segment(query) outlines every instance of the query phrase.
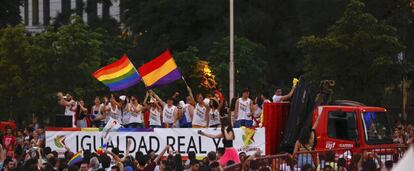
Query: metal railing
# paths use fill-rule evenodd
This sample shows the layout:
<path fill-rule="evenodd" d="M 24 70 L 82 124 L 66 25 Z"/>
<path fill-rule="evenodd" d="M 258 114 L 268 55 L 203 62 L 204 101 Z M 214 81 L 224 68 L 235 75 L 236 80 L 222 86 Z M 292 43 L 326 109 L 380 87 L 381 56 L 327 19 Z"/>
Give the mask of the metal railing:
<path fill-rule="evenodd" d="M 402 158 L 404 153 L 408 147 L 403 145 L 388 145 L 386 146 L 380 146 L 364 148 L 361 148 L 357 150 L 349 148 L 334 149 L 328 150 L 324 150 L 306 151 L 298 152 L 293 155 L 287 153 L 269 156 L 257 157 L 252 157 L 241 163 L 229 166 L 224 168 L 225 171 L 235 171 L 256 170 L 267 171 L 265 170 L 280 171 L 287 171 L 298 170 L 307 167 L 317 168 L 322 169 L 326 167 L 332 167 L 335 171 L 342 167 L 347 169 L 357 167 L 357 163 L 361 160 L 362 161 L 372 158 L 381 162 L 383 167 L 385 162 L 390 162 L 395 163 Z"/>

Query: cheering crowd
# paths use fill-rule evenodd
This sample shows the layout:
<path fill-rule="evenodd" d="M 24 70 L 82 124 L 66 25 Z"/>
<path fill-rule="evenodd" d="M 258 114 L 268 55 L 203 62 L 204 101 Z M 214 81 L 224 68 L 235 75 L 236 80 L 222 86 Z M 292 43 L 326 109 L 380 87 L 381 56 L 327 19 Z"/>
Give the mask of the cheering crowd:
<path fill-rule="evenodd" d="M 152 91 L 148 91 L 142 101 L 136 96 L 111 95 L 107 97 L 96 97 L 92 106 L 86 106 L 82 99 L 74 100 L 70 94 L 58 93 L 58 104 L 65 107 L 65 115 L 72 116 L 74 126 L 82 128 L 89 127 L 104 127 L 110 119 L 116 120 L 127 128 L 192 128 L 200 128 L 215 127 L 222 131 L 217 134 L 212 134 L 202 131 L 197 132 L 202 136 L 222 139 L 223 148 L 208 152 L 207 156 L 200 160 L 196 156 L 195 151 L 190 151 L 185 159 L 180 154 L 172 150 L 168 145 L 158 154 L 151 150 L 144 154 L 140 150 L 134 154 L 129 154 L 131 142 L 127 141 L 127 148 L 123 154 L 116 148 L 107 148 L 101 153 L 94 152 L 87 150 L 80 152 L 73 151 L 67 147 L 64 153 L 59 153 L 45 146 L 45 135 L 44 126 L 35 119 L 23 129 L 14 130 L 8 127 L 4 134 L 0 136 L 1 141 L 0 150 L 0 167 L 6 171 L 12 170 L 77 171 L 110 171 L 151 171 L 155 170 L 166 171 L 179 171 L 183 170 L 194 171 L 200 170 L 207 171 L 211 170 L 216 171 L 235 164 L 242 163 L 243 170 L 312 170 L 389 170 L 392 166 L 392 161 L 382 162 L 374 152 L 352 155 L 352 159 L 349 164 L 345 157 L 336 158 L 334 153 L 327 152 L 314 157 L 302 152 L 313 148 L 315 136 L 313 132 L 306 136 L 301 135 L 296 143 L 293 155 L 286 158 L 272 164 L 264 160 L 255 160 L 261 157 L 260 151 L 250 156 L 243 152 L 239 153 L 233 146 L 234 134 L 233 127 L 248 126 L 260 126 L 263 104 L 270 102 L 281 102 L 289 100 L 295 87 L 286 95 L 282 95 L 281 89 L 276 89 L 271 101 L 263 94 L 252 100 L 248 89 L 243 90 L 241 97 L 233 99 L 228 105 L 219 91 L 215 91 L 213 95 L 205 97 L 201 94 L 197 94 L 194 99 L 190 88 L 187 88 L 189 95 L 181 100 L 178 92 L 164 100 Z M 396 122 L 394 139 L 394 143 L 413 143 L 413 129 L 411 125 L 406 125 Z M 75 163 L 78 153 L 82 153 L 83 158 Z"/>
<path fill-rule="evenodd" d="M 263 94 L 253 100 L 250 97 L 250 91 L 247 89 L 243 90 L 241 97 L 232 99 L 231 104 L 227 103 L 219 91 L 214 91 L 214 95 L 204 96 L 200 93 L 194 97 L 191 89 L 187 87 L 189 95 L 184 99 L 179 99 L 180 92 L 176 92 L 173 96 L 164 99 L 160 98 L 154 91 L 148 91 L 142 101 L 136 96 L 114 95 L 112 94 L 108 97 L 96 97 L 92 106 L 87 107 L 82 99 L 74 100 L 72 96 L 68 93 L 65 94 L 60 91 L 57 95 L 59 104 L 65 107 L 65 115 L 73 117 L 73 126 L 81 128 L 90 127 L 104 127 L 111 117 L 127 128 L 142 128 L 146 127 L 157 128 L 197 128 L 218 127 L 220 124 L 220 118 L 226 116 L 230 117 L 232 125 L 236 128 L 243 126 L 251 127 L 252 126 L 260 126 L 263 104 L 271 101 Z M 281 88 L 276 89 L 275 94 L 272 98 L 273 102 L 279 102 L 288 100 L 292 95 L 294 88 L 288 94 L 283 97 Z"/>

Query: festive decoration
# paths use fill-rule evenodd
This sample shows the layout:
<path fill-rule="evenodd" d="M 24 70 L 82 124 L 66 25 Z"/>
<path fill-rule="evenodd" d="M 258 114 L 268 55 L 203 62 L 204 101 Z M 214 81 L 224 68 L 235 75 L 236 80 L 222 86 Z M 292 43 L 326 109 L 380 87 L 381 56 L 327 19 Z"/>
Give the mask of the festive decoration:
<path fill-rule="evenodd" d="M 133 64 L 130 61 L 126 55 L 125 54 L 122 58 L 117 61 L 102 68 L 96 71 L 92 74 L 95 78 L 110 88 L 110 91 L 117 91 L 128 88 L 139 83 L 141 79 L 141 78 Z"/>
<path fill-rule="evenodd" d="M 180 73 L 176 64 L 169 50 L 164 51 L 161 55 L 149 62 L 145 64 L 138 69 L 147 88 L 152 88 L 157 87 L 168 84 L 175 81 L 179 79 L 181 79 L 181 73 Z"/>
<path fill-rule="evenodd" d="M 74 165 L 82 161 L 83 159 L 83 152 L 82 150 L 80 151 L 73 156 L 69 161 L 68 164 L 69 166 Z"/>
<path fill-rule="evenodd" d="M 217 85 L 216 81 L 215 80 L 215 76 L 212 72 L 207 61 L 206 61 L 201 60 L 197 62 L 197 65 L 198 71 L 201 76 L 201 81 L 200 86 L 206 89 L 215 89 Z"/>

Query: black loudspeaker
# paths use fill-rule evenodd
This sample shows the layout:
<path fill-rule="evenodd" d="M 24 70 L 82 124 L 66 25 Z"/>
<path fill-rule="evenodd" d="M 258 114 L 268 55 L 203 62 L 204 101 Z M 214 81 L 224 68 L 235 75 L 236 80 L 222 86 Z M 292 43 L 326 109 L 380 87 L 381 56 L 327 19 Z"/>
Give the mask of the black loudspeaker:
<path fill-rule="evenodd" d="M 70 127 L 74 126 L 72 124 L 72 116 L 68 116 L 59 114 L 55 116 L 55 126 L 58 127 Z"/>

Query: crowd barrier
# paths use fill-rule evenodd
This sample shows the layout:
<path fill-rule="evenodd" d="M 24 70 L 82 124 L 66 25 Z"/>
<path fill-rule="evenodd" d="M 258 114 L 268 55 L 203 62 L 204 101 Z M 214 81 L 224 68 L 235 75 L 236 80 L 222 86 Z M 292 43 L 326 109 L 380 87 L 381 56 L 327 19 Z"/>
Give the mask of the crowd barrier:
<path fill-rule="evenodd" d="M 245 162 L 226 167 L 223 170 L 228 171 L 260 170 L 285 171 L 300 170 L 305 164 L 309 164 L 316 169 L 318 167 L 322 170 L 328 164 L 336 170 L 340 166 L 348 168 L 359 161 L 358 158 L 361 157 L 365 159 L 370 158 L 377 158 L 383 163 L 392 161 L 394 163 L 398 162 L 403 156 L 408 147 L 403 145 L 394 145 L 392 146 L 382 146 L 366 148 L 360 148 L 357 152 L 355 149 L 347 148 L 324 150 L 319 150 L 302 152 L 298 152 L 293 155 L 287 154 L 283 154 L 268 156 L 254 158 L 250 160 L 246 160 Z"/>

